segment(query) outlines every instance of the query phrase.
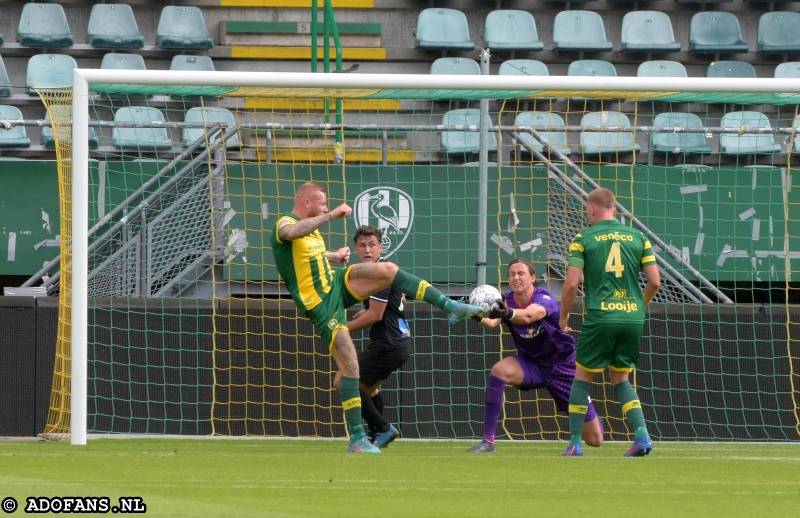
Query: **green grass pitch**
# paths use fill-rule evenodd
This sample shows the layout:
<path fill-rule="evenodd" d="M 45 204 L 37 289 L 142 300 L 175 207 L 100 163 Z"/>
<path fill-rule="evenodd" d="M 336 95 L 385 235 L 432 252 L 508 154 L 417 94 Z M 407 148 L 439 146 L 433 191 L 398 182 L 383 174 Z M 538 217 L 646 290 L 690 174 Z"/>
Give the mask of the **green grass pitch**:
<path fill-rule="evenodd" d="M 112 504 L 121 496 L 142 496 L 149 516 L 224 517 L 264 516 L 287 517 L 511 517 L 613 516 L 617 517 L 700 516 L 797 516 L 800 505 L 800 444 L 758 444 L 656 443 L 654 453 L 644 458 L 622 459 L 628 443 L 607 443 L 600 449 L 585 448 L 583 458 L 559 458 L 565 443 L 499 442 L 497 454 L 471 454 L 464 451 L 473 443 L 440 441 L 422 442 L 397 440 L 380 455 L 347 454 L 345 441 L 301 440 L 238 440 L 98 439 L 83 447 L 34 441 L 0 441 L 0 499 L 12 495 L 20 504 L 15 514 L 22 515 L 27 496 L 110 496 Z"/>

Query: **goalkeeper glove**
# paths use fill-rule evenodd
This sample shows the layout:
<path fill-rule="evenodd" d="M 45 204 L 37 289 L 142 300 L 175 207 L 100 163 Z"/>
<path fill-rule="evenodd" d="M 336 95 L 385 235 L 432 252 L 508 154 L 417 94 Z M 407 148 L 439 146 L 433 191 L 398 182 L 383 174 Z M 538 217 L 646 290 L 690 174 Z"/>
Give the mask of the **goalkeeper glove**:
<path fill-rule="evenodd" d="M 486 313 L 486 317 L 494 319 L 499 318 L 505 320 L 509 320 L 513 318 L 516 312 L 512 309 L 507 308 L 502 299 L 493 303 Z"/>

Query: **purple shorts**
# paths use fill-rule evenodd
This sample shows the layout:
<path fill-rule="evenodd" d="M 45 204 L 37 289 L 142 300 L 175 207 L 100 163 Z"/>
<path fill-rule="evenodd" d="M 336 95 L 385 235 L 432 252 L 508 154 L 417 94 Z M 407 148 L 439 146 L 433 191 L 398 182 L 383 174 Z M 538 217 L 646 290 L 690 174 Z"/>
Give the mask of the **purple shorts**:
<path fill-rule="evenodd" d="M 523 371 L 523 382 L 517 388 L 524 391 L 541 388 L 546 388 L 554 400 L 557 410 L 562 413 L 568 413 L 569 403 L 569 396 L 576 369 L 573 356 L 571 363 L 560 363 L 548 368 L 542 368 L 535 361 L 524 355 L 516 355 L 512 357 L 520 364 Z M 593 405 L 590 399 L 585 422 L 593 420 L 597 415 Z"/>

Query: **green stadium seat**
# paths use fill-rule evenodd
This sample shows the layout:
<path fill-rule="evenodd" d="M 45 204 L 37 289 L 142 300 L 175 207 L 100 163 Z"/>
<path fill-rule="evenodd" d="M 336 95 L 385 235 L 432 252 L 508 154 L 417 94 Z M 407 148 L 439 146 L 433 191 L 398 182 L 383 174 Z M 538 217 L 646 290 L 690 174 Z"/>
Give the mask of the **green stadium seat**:
<path fill-rule="evenodd" d="M 683 64 L 677 61 L 661 60 L 654 60 L 641 63 L 637 70 L 637 77 L 687 77 L 687 72 Z"/>
<path fill-rule="evenodd" d="M 695 13 L 691 19 L 689 31 L 689 51 L 695 53 L 726 54 L 730 53 L 746 53 L 749 49 L 748 45 L 743 41 L 740 25 L 736 16 L 730 12 L 709 11 Z"/>
<path fill-rule="evenodd" d="M 218 123 L 225 123 L 229 128 L 238 124 L 236 118 L 228 109 L 215 107 L 196 107 L 186 111 L 184 122 L 189 123 L 197 123 L 201 122 L 212 125 Z M 204 128 L 184 128 L 182 131 L 182 140 L 184 146 L 189 146 L 198 139 L 202 138 L 206 131 Z M 238 133 L 226 141 L 226 148 L 240 147 L 241 144 Z M 206 147 L 204 143 L 202 147 Z"/>
<path fill-rule="evenodd" d="M 29 147 L 31 142 L 27 136 L 26 131 L 24 126 L 15 126 L 10 129 L 4 129 L 0 125 L 0 148 L 8 148 Z M 24 119 L 19 109 L 13 106 L 0 106 L 0 119 Z"/>
<path fill-rule="evenodd" d="M 131 7 L 125 4 L 97 4 L 92 7 L 87 30 L 87 41 L 92 47 L 109 48 L 118 48 L 135 49 L 144 47 L 144 38 L 140 32 Z"/>
<path fill-rule="evenodd" d="M 644 52 L 651 53 L 655 52 L 664 53 L 679 52 L 682 46 L 675 39 L 673 30 L 669 16 L 663 12 L 655 11 L 634 11 L 628 13 L 623 17 L 621 33 L 621 51 L 626 52 Z"/>
<path fill-rule="evenodd" d="M 578 10 L 560 11 L 555 18 L 553 29 L 554 50 L 559 51 L 586 52 L 607 52 L 612 50 L 612 44 L 607 39 L 602 18 L 597 12 Z"/>
<path fill-rule="evenodd" d="M 173 145 L 168 135 L 167 128 L 161 127 L 131 128 L 113 127 L 111 139 L 114 146 L 122 149 L 143 150 L 170 150 Z M 164 116 L 161 111 L 152 107 L 125 107 L 115 111 L 114 122 L 165 122 Z"/>
<path fill-rule="evenodd" d="M 531 126 L 535 129 L 554 147 L 563 154 L 567 156 L 571 155 L 571 150 L 567 143 L 567 135 L 566 131 L 548 131 L 547 128 L 561 126 L 565 126 L 564 121 L 561 116 L 556 113 L 550 112 L 523 112 L 517 115 L 514 124 L 516 126 Z M 536 151 L 543 153 L 543 145 L 534 141 L 531 133 L 519 132 L 520 137 Z M 527 148 L 521 147 L 521 153 L 529 154 Z M 538 128 L 542 128 L 541 132 Z"/>
<path fill-rule="evenodd" d="M 774 78 L 800 78 L 800 62 L 785 62 L 787 63 L 782 63 L 776 66 L 774 73 Z"/>
<path fill-rule="evenodd" d="M 441 132 L 441 143 L 448 155 L 472 153 L 476 153 L 480 151 L 480 132 L 476 131 L 465 131 L 451 130 Z M 443 115 L 442 124 L 448 126 L 455 125 L 480 127 L 480 110 L 468 108 L 448 111 Z M 497 143 L 496 134 L 490 131 L 488 134 L 489 140 L 488 144 L 489 150 L 493 151 L 497 149 Z"/>
<path fill-rule="evenodd" d="M 474 60 L 467 58 L 440 58 L 431 63 L 430 74 L 435 75 L 481 75 L 480 65 Z"/>
<path fill-rule="evenodd" d="M 146 70 L 146 66 L 143 57 L 137 54 L 109 53 L 104 55 L 101 64 L 101 69 L 115 69 L 138 70 Z"/>
<path fill-rule="evenodd" d="M 493 51 L 542 51 L 544 46 L 539 39 L 533 16 L 526 11 L 516 10 L 498 10 L 489 13 L 485 21 L 484 34 L 484 46 L 489 48 Z"/>
<path fill-rule="evenodd" d="M 201 11 L 197 6 L 165 6 L 162 10 L 156 32 L 156 45 L 165 49 L 213 49 L 213 40 L 210 35 Z"/>
<path fill-rule="evenodd" d="M 568 65 L 567 76 L 588 76 L 611 77 L 616 77 L 617 75 L 615 67 L 612 63 L 602 60 L 576 60 Z"/>
<path fill-rule="evenodd" d="M 74 39 L 69 27 L 62 5 L 51 4 L 27 3 L 23 8 L 18 27 L 18 40 L 21 45 L 39 47 L 67 47 L 74 45 Z"/>
<path fill-rule="evenodd" d="M 512 60 L 507 60 L 500 65 L 498 73 L 500 75 L 514 75 L 537 76 L 549 76 L 549 72 L 547 66 L 542 62 L 537 60 L 519 59 L 514 59 Z"/>
<path fill-rule="evenodd" d="M 42 54 L 31 57 L 28 62 L 26 78 L 26 87 L 29 95 L 38 95 L 33 88 L 51 88 L 72 86 L 73 80 L 73 71 L 77 66 L 76 62 L 71 56 L 58 54 Z"/>
<path fill-rule="evenodd" d="M 772 154 L 781 152 L 780 144 L 776 143 L 772 134 L 724 134 L 720 134 L 720 152 L 724 154 L 735 155 Z M 725 114 L 720 122 L 720 128 L 771 128 L 770 123 L 766 115 L 760 112 L 748 111 L 738 111 Z"/>
<path fill-rule="evenodd" d="M 756 73 L 755 69 L 750 63 L 739 61 L 728 61 L 727 60 L 712 62 L 707 68 L 706 77 L 725 78 L 756 78 Z"/>
<path fill-rule="evenodd" d="M 418 17 L 416 33 L 417 47 L 426 50 L 438 50 L 442 51 L 453 50 L 460 50 L 469 51 L 474 50 L 475 44 L 470 38 L 466 16 L 460 11 L 452 9 L 430 8 L 422 11 Z"/>
<path fill-rule="evenodd" d="M 47 149 L 55 149 L 54 130 L 49 126 L 43 126 L 41 129 L 41 144 Z M 95 149 L 98 147 L 98 139 L 93 127 L 89 126 L 89 149 Z M 69 112 L 71 117 L 71 108 L 63 105 L 51 105 L 49 110 L 52 110 L 56 113 L 64 113 Z M 49 122 L 51 120 L 49 111 L 45 115 L 45 121 Z"/>
<path fill-rule="evenodd" d="M 764 13 L 759 19 L 757 40 L 758 44 L 758 52 L 764 54 L 785 54 L 800 53 L 800 13 L 783 11 Z"/>
<path fill-rule="evenodd" d="M 13 86 L 10 81 L 5 65 L 3 61 L 2 57 L 0 57 L 0 97 L 8 97 L 12 95 L 13 91 Z"/>
<path fill-rule="evenodd" d="M 612 127 L 631 127 L 628 117 L 624 113 L 613 111 L 603 111 L 601 112 L 590 112 L 583 116 L 581 126 L 588 129 L 582 130 L 580 137 L 580 145 L 583 155 L 593 155 L 635 153 L 639 151 L 639 145 L 634 142 L 634 133 L 629 132 L 597 130 L 593 128 Z"/>
<path fill-rule="evenodd" d="M 170 70 L 208 71 L 216 71 L 212 60 L 209 56 L 177 55 L 172 58 Z"/>
<path fill-rule="evenodd" d="M 673 153 L 687 153 L 704 154 L 711 153 L 711 148 L 706 142 L 705 133 L 652 132 L 650 135 L 651 139 L 651 149 L 658 152 Z M 657 115 L 652 122 L 653 127 L 681 127 L 702 128 L 703 124 L 698 116 L 691 113 L 670 112 Z"/>

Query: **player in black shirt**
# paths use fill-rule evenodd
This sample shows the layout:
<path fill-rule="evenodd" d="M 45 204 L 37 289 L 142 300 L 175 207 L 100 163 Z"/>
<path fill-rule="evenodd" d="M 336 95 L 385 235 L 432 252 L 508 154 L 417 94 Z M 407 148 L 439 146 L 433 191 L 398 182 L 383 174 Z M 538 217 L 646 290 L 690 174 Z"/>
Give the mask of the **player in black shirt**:
<path fill-rule="evenodd" d="M 370 326 L 370 342 L 367 348 L 358 353 L 360 390 L 362 413 L 368 424 L 369 433 L 375 446 L 383 448 L 400 435 L 398 430 L 383 418 L 384 403 L 379 387 L 391 374 L 405 364 L 410 356 L 412 349 L 411 333 L 403 311 L 403 294 L 393 287 L 388 287 L 368 297 L 364 302 L 365 308 L 357 313 L 347 326 L 351 332 Z M 385 259 L 381 257 L 382 245 L 382 232 L 373 226 L 362 226 L 357 229 L 354 237 L 356 253 L 364 263 L 380 262 Z M 340 376 L 338 372 L 333 385 L 338 386 Z"/>

